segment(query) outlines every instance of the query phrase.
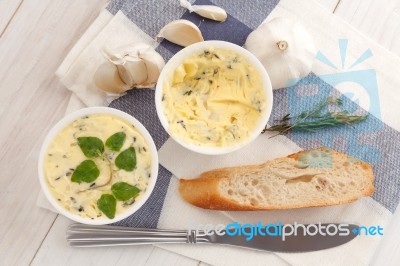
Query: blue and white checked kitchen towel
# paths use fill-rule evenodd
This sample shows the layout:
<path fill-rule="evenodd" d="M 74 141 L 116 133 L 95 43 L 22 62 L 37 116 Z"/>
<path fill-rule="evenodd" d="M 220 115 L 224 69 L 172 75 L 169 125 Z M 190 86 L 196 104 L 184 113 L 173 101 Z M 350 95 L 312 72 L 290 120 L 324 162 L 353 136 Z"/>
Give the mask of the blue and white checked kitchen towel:
<path fill-rule="evenodd" d="M 115 47 L 139 41 L 152 45 L 167 60 L 182 48 L 167 41 L 156 43 L 154 38 L 162 27 L 170 21 L 182 18 L 190 20 L 200 27 L 205 40 L 223 40 L 243 45 L 249 33 L 256 28 L 266 19 L 278 16 L 290 17 L 303 23 L 315 37 L 319 53 L 311 74 L 292 87 L 282 89 L 274 92 L 274 105 L 270 122 L 288 113 L 297 114 L 310 108 L 329 95 L 343 98 L 343 108 L 361 113 L 371 112 L 367 120 L 354 126 L 328 129 L 313 133 L 296 132 L 274 138 L 262 135 L 246 148 L 232 154 L 221 156 L 205 156 L 192 153 L 184 149 L 171 140 L 160 124 L 155 110 L 153 90 L 134 90 L 111 102 L 109 106 L 122 110 L 136 117 L 149 130 L 159 151 L 161 165 L 156 186 L 148 202 L 136 213 L 117 224 L 134 227 L 187 228 L 189 224 L 210 223 L 226 223 L 237 221 L 242 223 L 273 222 L 293 223 L 342 222 L 386 226 L 399 203 L 400 197 L 400 133 L 400 124 L 398 120 L 400 100 L 395 98 L 391 86 L 400 86 L 400 80 L 390 76 L 400 65 L 399 60 L 391 58 L 382 63 L 382 58 L 389 58 L 390 54 L 355 31 L 312 1 L 276 0 L 235 1 L 231 0 L 196 0 L 194 4 L 207 4 L 220 6 L 228 12 L 228 19 L 222 23 L 205 19 L 180 7 L 179 0 L 154 1 L 150 0 L 114 0 L 92 25 L 63 62 L 57 73 L 64 85 L 75 93 L 70 109 L 87 105 L 106 105 L 110 99 L 90 88 L 90 78 L 101 57 L 100 50 L 105 45 Z M 227 166 L 262 162 L 266 160 L 322 145 L 327 146 L 369 162 L 373 165 L 376 191 L 373 196 L 342 206 L 281 211 L 255 212 L 221 212 L 198 209 L 187 204 L 180 199 L 176 190 L 178 182 L 174 175 L 180 177 L 194 177 L 206 170 Z M 368 265 L 381 239 L 377 236 L 364 236 L 338 248 L 306 254 L 276 254 L 223 247 L 162 246 L 163 248 L 213 264 L 231 265 L 245 263 L 253 265 L 264 265 L 268 263 L 284 263 L 281 259 L 296 265 Z M 372 57 L 359 64 L 353 64 L 365 50 Z M 339 42 L 341 48 L 348 48 L 346 57 L 339 58 Z"/>
<path fill-rule="evenodd" d="M 120 7 L 121 1 L 115 4 L 111 3 L 108 7 L 111 13 L 115 13 L 120 10 L 143 31 L 150 36 L 156 36 L 161 28 L 172 20 L 181 19 L 187 19 L 199 26 L 205 40 L 224 40 L 243 46 L 248 35 L 254 29 L 263 21 L 276 5 L 279 2 L 276 0 L 268 2 L 262 1 L 249 1 L 245 6 L 243 3 L 226 0 L 213 3 L 207 0 L 198 0 L 193 3 L 198 4 L 217 5 L 224 8 L 228 14 L 228 18 L 224 23 L 217 22 L 203 18 L 194 13 L 190 13 L 183 8 L 179 7 L 179 1 L 172 0 L 168 1 L 154 1 L 140 0 L 138 1 L 127 1 Z M 160 123 L 157 116 L 154 103 L 154 91 L 142 90 L 138 90 L 130 93 L 112 102 L 110 106 L 127 112 L 139 119 L 151 133 L 156 145 L 159 150 L 168 138 L 168 135 L 163 128 Z M 150 201 L 136 214 L 118 224 L 140 227 L 140 226 L 151 227 L 156 227 L 161 212 L 162 206 L 171 175 L 164 167 L 161 166 L 157 185 Z M 182 47 L 165 40 L 155 49 L 164 57 L 165 61 L 169 60 L 175 53 L 182 49 Z M 246 12 L 252 16 L 244 15 Z"/>

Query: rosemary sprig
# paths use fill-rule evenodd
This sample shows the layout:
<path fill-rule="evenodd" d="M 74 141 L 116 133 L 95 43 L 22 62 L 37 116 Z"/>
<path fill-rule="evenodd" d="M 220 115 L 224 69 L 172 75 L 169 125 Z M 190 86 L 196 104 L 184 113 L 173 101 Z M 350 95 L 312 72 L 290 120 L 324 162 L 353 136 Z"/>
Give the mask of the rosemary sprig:
<path fill-rule="evenodd" d="M 267 128 L 267 125 L 262 132 L 263 134 L 267 131 L 276 131 L 279 133 L 271 137 L 283 134 L 287 134 L 291 130 L 297 130 L 301 131 L 314 132 L 320 129 L 328 127 L 333 127 L 343 125 L 349 125 L 357 123 L 362 121 L 366 119 L 368 115 L 362 116 L 353 115 L 349 115 L 347 111 L 335 112 L 322 112 L 327 106 L 331 104 L 338 105 L 342 105 L 342 100 L 329 97 L 326 100 L 322 101 L 315 107 L 309 111 L 305 111 L 296 116 L 290 116 L 290 114 L 285 115 L 282 119 L 277 120 L 278 124 Z"/>

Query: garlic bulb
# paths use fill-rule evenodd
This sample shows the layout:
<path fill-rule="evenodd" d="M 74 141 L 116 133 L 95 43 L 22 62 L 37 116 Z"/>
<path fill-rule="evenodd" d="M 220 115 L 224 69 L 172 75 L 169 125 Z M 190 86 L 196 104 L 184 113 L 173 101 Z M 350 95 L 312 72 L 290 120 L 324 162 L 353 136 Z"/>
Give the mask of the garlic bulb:
<path fill-rule="evenodd" d="M 219 7 L 211 5 L 192 5 L 186 0 L 180 0 L 180 5 L 185 8 L 189 10 L 190 13 L 194 12 L 203 17 L 217 21 L 218 21 L 222 22 L 226 20 L 227 16 L 227 14 L 225 10 Z"/>
<path fill-rule="evenodd" d="M 113 50 L 103 49 L 104 56 L 108 60 L 99 67 L 94 76 L 95 84 L 101 89 L 107 92 L 116 93 L 120 94 L 132 88 L 145 88 L 154 87 L 161 71 L 165 64 L 164 59 L 151 46 L 144 44 L 136 44 L 122 47 Z"/>
<path fill-rule="evenodd" d="M 245 48 L 254 54 L 261 62 L 265 68 L 271 80 L 273 89 L 276 89 L 291 86 L 298 82 L 299 79 L 304 77 L 310 73 L 316 50 L 313 38 L 300 23 L 285 18 L 277 17 L 268 22 L 262 24 L 248 36 L 245 44 Z"/>
<path fill-rule="evenodd" d="M 156 39 L 162 38 L 166 39 L 171 42 L 185 47 L 189 45 L 197 42 L 204 41 L 204 40 L 199 28 L 193 23 L 187 20 L 182 19 L 180 20 L 176 20 L 169 23 L 162 28 L 159 33 L 156 37 Z"/>

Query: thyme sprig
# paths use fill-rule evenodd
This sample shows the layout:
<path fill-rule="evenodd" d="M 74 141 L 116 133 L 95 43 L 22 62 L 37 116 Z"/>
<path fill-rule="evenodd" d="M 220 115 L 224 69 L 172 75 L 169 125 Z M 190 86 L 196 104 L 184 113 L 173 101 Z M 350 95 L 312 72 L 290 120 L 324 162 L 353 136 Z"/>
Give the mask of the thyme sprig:
<path fill-rule="evenodd" d="M 279 135 L 286 134 L 292 130 L 305 131 L 310 132 L 314 132 L 320 129 L 328 127 L 332 127 L 344 125 L 351 125 L 362 121 L 366 119 L 368 115 L 361 116 L 355 115 L 349 115 L 348 111 L 332 112 L 322 112 L 328 105 L 342 105 L 342 100 L 338 98 L 329 97 L 322 101 L 315 107 L 311 110 L 303 112 L 296 116 L 292 116 L 289 114 L 285 115 L 283 118 L 276 120 L 279 123 L 268 128 L 267 129 L 267 125 L 262 132 L 263 134 L 267 131 L 276 131 L 279 133 L 271 137 Z"/>

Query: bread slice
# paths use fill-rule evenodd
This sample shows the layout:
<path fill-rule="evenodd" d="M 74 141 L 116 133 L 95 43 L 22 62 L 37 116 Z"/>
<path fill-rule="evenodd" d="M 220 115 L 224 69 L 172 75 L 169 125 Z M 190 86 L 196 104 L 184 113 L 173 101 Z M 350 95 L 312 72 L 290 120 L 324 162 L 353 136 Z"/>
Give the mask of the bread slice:
<path fill-rule="evenodd" d="M 275 159 L 259 165 L 246 166 L 218 169 L 203 173 L 196 179 L 180 179 L 179 192 L 186 201 L 198 207 L 219 210 L 272 210 L 334 205 L 348 203 L 356 200 L 361 197 L 370 195 L 374 192 L 372 167 L 368 164 L 345 154 L 337 152 L 325 147 L 296 153 L 283 158 Z"/>

